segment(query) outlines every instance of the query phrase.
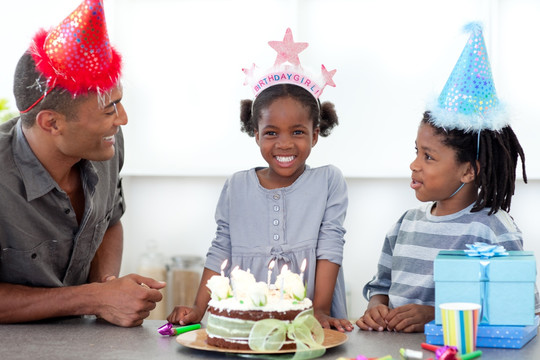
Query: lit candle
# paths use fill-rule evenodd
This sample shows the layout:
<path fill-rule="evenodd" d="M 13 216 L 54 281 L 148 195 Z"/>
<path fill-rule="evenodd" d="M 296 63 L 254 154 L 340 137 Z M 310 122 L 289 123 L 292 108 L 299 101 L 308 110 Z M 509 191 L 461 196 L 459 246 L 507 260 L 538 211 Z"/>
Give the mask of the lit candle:
<path fill-rule="evenodd" d="M 231 286 L 233 291 L 233 295 L 236 300 L 236 288 L 234 280 L 234 272 L 239 269 L 239 265 L 235 266 L 231 272 Z"/>
<path fill-rule="evenodd" d="M 228 261 L 228 259 L 225 259 L 221 265 L 221 276 L 224 276 L 224 269 L 226 268 Z"/>
<path fill-rule="evenodd" d="M 307 262 L 306 258 L 304 258 L 301 265 L 301 269 L 299 270 L 301 270 L 300 277 L 303 284 L 304 281 L 304 272 L 306 268 Z"/>
<path fill-rule="evenodd" d="M 282 278 L 281 276 L 280 293 L 280 300 L 283 300 L 284 292 L 284 282 L 285 274 L 284 274 L 288 269 L 288 267 L 285 263 L 282 268 L 281 272 Z"/>
<path fill-rule="evenodd" d="M 268 269 L 267 282 L 267 287 L 269 288 L 270 286 L 271 274 L 275 265 L 275 260 L 272 260 L 269 265 Z"/>

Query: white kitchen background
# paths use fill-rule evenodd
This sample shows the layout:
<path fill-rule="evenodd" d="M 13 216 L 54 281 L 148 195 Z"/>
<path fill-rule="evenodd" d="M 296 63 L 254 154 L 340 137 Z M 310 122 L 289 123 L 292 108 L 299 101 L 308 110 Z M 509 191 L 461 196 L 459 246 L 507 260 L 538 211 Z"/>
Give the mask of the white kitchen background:
<path fill-rule="evenodd" d="M 154 241 L 165 256 L 190 255 L 204 256 L 215 232 L 214 211 L 221 188 L 227 176 L 238 170 L 264 165 L 254 140 L 239 131 L 239 101 L 252 96 L 250 90 L 242 85 L 244 78 L 241 69 L 255 63 L 264 70 L 273 64 L 276 52 L 267 45 L 268 40 L 281 40 L 287 27 L 292 29 L 295 40 L 311 44 L 300 56 L 303 66 L 318 70 L 323 63 L 329 70 L 338 69 L 334 78 L 337 88 L 327 88 L 322 100 L 334 101 L 341 123 L 328 138 L 320 139 L 308 162 L 312 167 L 331 163 L 342 169 L 349 187 L 349 208 L 345 225 L 347 229 L 344 267 L 349 296 L 350 318 L 358 318 L 368 303 L 362 298 L 362 286 L 373 277 L 385 233 L 405 210 L 420 205 L 409 186 L 409 163 L 413 160 L 416 129 L 426 103 L 440 92 L 469 36 L 460 30 L 469 21 L 482 21 L 497 91 L 514 115 L 512 124 L 525 150 L 530 184 L 524 185 L 520 175 L 510 213 L 524 233 L 525 249 L 540 254 L 540 100 L 540 2 L 533 0 L 410 0 L 267 0 L 104 0 L 110 40 L 124 56 L 124 104 L 129 116 L 129 124 L 125 127 L 126 159 L 123 175 L 128 209 L 124 217 L 125 241 L 122 275 L 136 271 L 149 241 Z M 14 67 L 37 29 L 55 26 L 79 4 L 80 0 L 21 0 L 3 4 L 0 23 L 0 98 L 7 98 L 14 109 L 11 89 Z"/>

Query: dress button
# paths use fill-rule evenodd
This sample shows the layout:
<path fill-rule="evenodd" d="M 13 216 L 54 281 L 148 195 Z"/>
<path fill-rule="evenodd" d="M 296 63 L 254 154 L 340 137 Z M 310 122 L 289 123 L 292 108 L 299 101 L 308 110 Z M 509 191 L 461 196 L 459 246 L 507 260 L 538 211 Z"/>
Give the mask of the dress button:
<path fill-rule="evenodd" d="M 278 194 L 274 194 L 273 197 L 274 200 L 279 200 L 280 199 L 280 195 Z"/>
<path fill-rule="evenodd" d="M 273 208 L 275 212 L 278 212 L 280 209 L 281 208 L 277 205 L 273 205 L 275 206 Z"/>
<path fill-rule="evenodd" d="M 273 239 L 277 241 L 278 239 L 279 241 L 279 235 L 278 234 L 274 234 Z"/>
<path fill-rule="evenodd" d="M 64 210 L 65 214 L 68 214 L 72 211 L 68 208 L 67 208 Z"/>
<path fill-rule="evenodd" d="M 275 226 L 279 225 L 279 220 L 275 219 L 274 221 L 273 219 L 273 225 Z"/>

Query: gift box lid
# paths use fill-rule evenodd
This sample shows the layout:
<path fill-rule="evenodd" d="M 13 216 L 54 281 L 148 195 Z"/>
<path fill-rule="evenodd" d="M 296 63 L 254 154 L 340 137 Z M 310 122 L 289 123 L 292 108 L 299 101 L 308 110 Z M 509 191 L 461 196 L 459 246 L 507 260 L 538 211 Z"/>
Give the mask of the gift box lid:
<path fill-rule="evenodd" d="M 500 256 L 488 258 L 469 256 L 462 250 L 444 250 L 439 252 L 434 263 L 434 281 L 480 281 L 484 280 L 495 281 L 510 281 L 514 282 L 535 281 L 536 277 L 536 263 L 533 251 L 508 251 L 509 256 Z M 483 279 L 483 272 L 488 277 Z"/>

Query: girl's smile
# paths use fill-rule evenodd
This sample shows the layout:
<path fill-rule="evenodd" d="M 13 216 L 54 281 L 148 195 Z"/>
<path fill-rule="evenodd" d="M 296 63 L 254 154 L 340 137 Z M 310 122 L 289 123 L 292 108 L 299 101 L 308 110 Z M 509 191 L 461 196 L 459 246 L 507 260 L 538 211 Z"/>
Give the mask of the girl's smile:
<path fill-rule="evenodd" d="M 275 156 L 276 160 L 283 166 L 287 166 L 288 164 L 292 163 L 295 158 L 295 156 Z"/>

